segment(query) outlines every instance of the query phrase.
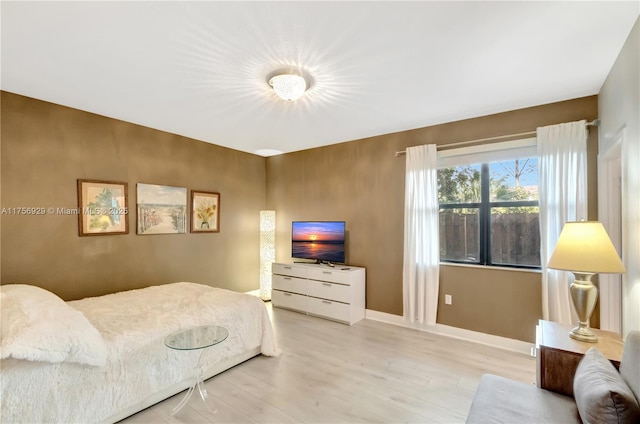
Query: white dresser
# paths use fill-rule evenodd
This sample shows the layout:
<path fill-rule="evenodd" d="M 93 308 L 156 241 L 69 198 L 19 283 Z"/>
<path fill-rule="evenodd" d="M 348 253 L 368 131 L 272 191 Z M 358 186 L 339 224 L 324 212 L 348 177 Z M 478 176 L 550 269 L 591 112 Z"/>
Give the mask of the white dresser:
<path fill-rule="evenodd" d="M 339 266 L 331 267 L 327 265 L 311 264 L 295 264 L 273 263 L 272 268 L 272 302 L 273 306 L 297 311 L 345 323 L 351 325 L 365 318 L 365 268 L 349 266 Z"/>

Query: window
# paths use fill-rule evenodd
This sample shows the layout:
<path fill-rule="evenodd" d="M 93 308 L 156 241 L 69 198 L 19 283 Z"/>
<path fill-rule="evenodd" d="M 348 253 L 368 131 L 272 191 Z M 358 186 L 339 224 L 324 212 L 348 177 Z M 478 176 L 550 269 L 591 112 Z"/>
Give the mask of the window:
<path fill-rule="evenodd" d="M 537 162 L 537 157 L 521 157 L 517 159 L 507 159 L 490 162 L 446 167 L 438 170 L 438 198 L 440 205 L 439 216 L 440 255 L 442 261 L 502 266 L 527 267 L 540 267 L 540 249 Z"/>

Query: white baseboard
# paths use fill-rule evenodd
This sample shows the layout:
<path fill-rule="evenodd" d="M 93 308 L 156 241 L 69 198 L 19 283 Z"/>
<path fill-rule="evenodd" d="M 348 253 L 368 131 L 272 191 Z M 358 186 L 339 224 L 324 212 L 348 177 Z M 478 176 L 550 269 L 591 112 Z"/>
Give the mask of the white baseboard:
<path fill-rule="evenodd" d="M 531 343 L 513 339 L 478 332 L 454 327 L 441 324 L 437 324 L 433 326 L 426 326 L 422 324 L 405 321 L 404 317 L 400 316 L 366 309 L 366 319 L 369 319 L 399 326 L 446 336 L 463 340 L 470 341 L 506 350 L 524 354 L 531 355 L 532 350 L 535 346 Z"/>

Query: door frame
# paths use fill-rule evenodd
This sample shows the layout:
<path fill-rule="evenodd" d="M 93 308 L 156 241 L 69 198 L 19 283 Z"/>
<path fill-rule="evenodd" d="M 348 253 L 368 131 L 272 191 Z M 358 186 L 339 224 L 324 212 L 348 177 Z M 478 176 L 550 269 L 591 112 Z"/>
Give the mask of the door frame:
<path fill-rule="evenodd" d="M 598 216 L 608 233 L 611 240 L 620 257 L 622 253 L 622 155 L 625 131 L 623 126 L 617 133 L 606 149 L 598 154 Z M 618 274 L 599 274 L 600 305 L 600 329 L 622 334 L 622 276 Z"/>

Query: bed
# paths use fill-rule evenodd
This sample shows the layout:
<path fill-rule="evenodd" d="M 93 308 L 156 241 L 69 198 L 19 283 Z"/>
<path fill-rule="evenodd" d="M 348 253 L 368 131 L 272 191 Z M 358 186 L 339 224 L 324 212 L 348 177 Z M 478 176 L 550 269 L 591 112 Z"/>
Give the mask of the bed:
<path fill-rule="evenodd" d="M 208 378 L 257 355 L 277 356 L 279 352 L 265 304 L 257 297 L 194 283 L 180 282 L 66 302 L 46 290 L 30 285 L 16 284 L 0 286 L 1 308 L 1 401 L 0 422 L 5 423 L 63 423 L 116 422 L 187 388 L 191 385 L 198 352 L 172 350 L 164 346 L 164 337 L 178 329 L 207 324 L 221 325 L 229 330 L 229 339 L 207 350 L 203 357 L 204 378 Z"/>

